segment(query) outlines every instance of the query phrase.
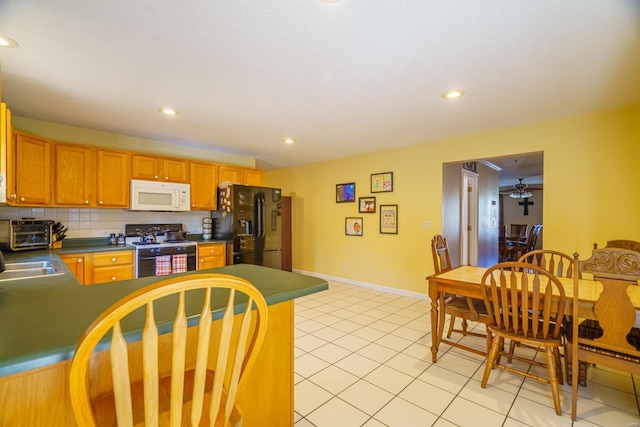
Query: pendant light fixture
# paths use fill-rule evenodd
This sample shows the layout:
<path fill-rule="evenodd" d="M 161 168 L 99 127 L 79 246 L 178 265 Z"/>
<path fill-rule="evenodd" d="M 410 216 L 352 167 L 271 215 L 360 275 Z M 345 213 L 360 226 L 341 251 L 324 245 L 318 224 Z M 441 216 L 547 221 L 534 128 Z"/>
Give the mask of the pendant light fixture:
<path fill-rule="evenodd" d="M 527 189 L 527 185 L 522 183 L 522 182 L 524 178 L 519 178 L 519 183 L 515 185 L 514 186 L 514 190 L 510 195 L 511 198 L 528 198 L 532 197 L 533 194 L 529 191 Z"/>

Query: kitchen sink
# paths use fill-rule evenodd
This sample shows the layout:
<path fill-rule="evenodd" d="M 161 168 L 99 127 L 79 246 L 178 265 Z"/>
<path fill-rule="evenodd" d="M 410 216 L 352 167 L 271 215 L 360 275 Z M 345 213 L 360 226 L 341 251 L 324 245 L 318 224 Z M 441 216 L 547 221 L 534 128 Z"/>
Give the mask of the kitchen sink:
<path fill-rule="evenodd" d="M 56 275 L 64 274 L 64 270 L 57 261 L 35 261 L 33 262 L 9 263 L 5 264 L 5 271 L 0 274 L 0 282 L 12 280 L 25 279 L 32 279 L 42 277 L 48 277 Z"/>

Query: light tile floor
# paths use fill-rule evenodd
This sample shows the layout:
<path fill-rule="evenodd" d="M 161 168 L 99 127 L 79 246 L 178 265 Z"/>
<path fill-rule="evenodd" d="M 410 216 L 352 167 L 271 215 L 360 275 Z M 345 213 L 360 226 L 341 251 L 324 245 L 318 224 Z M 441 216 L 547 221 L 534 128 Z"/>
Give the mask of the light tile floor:
<path fill-rule="evenodd" d="M 295 426 L 339 427 L 360 426 L 372 427 L 449 426 L 605 426 L 636 427 L 640 425 L 640 418 L 637 391 L 640 386 L 640 380 L 627 374 L 595 367 L 589 369 L 588 386 L 579 389 L 578 420 L 573 424 L 570 415 L 570 386 L 561 386 L 563 416 L 555 415 L 549 386 L 499 370 L 492 372 L 486 390 L 480 387 L 485 358 L 445 345 L 441 346 L 437 365 L 431 363 L 429 303 L 427 299 L 419 299 L 331 281 L 329 290 L 298 299 L 295 304 Z M 485 342 L 483 338 L 465 337 L 466 344 L 482 348 Z"/>

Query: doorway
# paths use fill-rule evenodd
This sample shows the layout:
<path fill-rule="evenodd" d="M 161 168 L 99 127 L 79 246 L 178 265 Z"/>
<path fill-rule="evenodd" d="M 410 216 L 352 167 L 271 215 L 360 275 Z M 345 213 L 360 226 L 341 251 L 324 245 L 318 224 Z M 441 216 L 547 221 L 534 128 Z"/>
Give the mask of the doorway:
<path fill-rule="evenodd" d="M 531 223 L 530 230 L 534 223 L 542 225 L 543 197 L 543 152 L 537 152 L 443 164 L 442 211 L 442 233 L 447 239 L 453 265 L 469 264 L 488 267 L 498 262 L 499 256 L 499 226 L 504 223 L 508 228 L 510 223 Z M 517 204 L 523 201 L 509 197 L 521 177 L 533 194 L 529 202 L 527 215 L 524 214 L 524 207 Z M 542 245 L 542 234 L 538 240 L 538 246 Z M 470 195 L 468 187 L 465 182 L 473 187 Z M 471 179 L 475 173 L 475 181 Z M 472 173 L 466 175 L 463 171 Z"/>

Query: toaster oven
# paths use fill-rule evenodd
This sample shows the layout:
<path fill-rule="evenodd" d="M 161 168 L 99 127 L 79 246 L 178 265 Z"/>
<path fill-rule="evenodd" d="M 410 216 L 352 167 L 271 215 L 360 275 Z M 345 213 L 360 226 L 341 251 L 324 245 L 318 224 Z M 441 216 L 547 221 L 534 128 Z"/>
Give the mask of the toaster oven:
<path fill-rule="evenodd" d="M 0 220 L 0 249 L 4 250 L 17 251 L 35 249 L 43 249 L 48 248 L 51 244 L 52 226 L 55 221 L 49 220 L 41 220 L 21 219 L 19 220 Z"/>

